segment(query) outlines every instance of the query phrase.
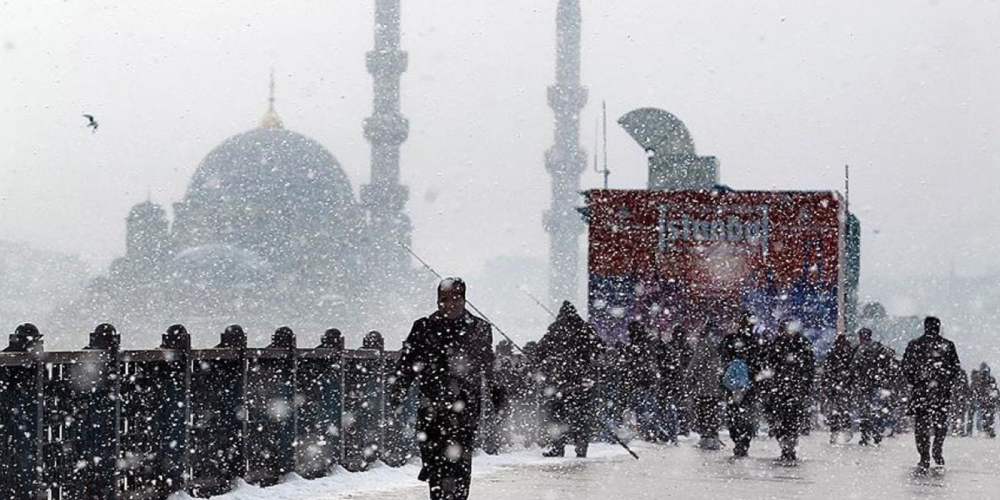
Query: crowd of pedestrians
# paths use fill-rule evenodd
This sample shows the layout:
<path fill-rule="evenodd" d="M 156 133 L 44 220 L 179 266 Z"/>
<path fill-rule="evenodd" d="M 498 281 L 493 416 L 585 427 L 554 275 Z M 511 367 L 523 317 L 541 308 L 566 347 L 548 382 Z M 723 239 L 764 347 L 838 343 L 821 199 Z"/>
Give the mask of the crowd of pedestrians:
<path fill-rule="evenodd" d="M 994 438 L 998 395 L 996 381 L 985 362 L 969 376 L 960 365 L 952 343 L 941 336 L 939 320 L 927 318 L 924 335 L 912 341 L 903 356 L 875 339 L 871 328 L 861 328 L 855 337 L 840 333 L 822 360 L 816 357 L 814 347 L 795 320 L 783 320 L 774 334 L 759 331 L 753 315 L 743 314 L 734 330 L 727 332 L 711 322 L 693 333 L 678 325 L 663 337 L 653 334 L 641 323 L 632 321 L 622 342 L 605 344 L 567 301 L 540 342 L 527 344 L 522 354 L 508 348 L 498 351 L 498 363 L 510 384 L 505 430 L 487 433 L 508 444 L 518 441 L 546 446 L 545 456 L 564 456 L 567 444 L 574 445 L 577 456 L 586 456 L 588 441 L 609 438 L 611 434 L 670 444 L 694 432 L 697 446 L 711 451 L 730 446 L 719 437 L 728 433 L 734 457 L 747 457 L 753 440 L 759 437 L 775 438 L 781 449 L 780 462 L 795 463 L 798 438 L 824 424 L 834 445 L 855 440 L 862 445 L 878 446 L 884 437 L 913 431 L 920 457 L 917 467 L 928 468 L 931 460 L 943 466 L 942 448 L 945 435 L 968 436 L 976 432 Z"/>
<path fill-rule="evenodd" d="M 577 457 L 585 457 L 594 438 L 622 443 L 631 437 L 677 445 L 678 436 L 698 433 L 697 447 L 715 451 L 725 446 L 720 430 L 727 430 L 735 458 L 747 457 L 755 437 L 773 437 L 781 447 L 780 463 L 795 464 L 799 437 L 812 431 L 822 415 L 833 443 L 849 442 L 858 428 L 861 445 L 878 445 L 884 435 L 913 430 L 919 456 L 918 471 L 928 471 L 932 459 L 937 466 L 944 466 L 943 442 L 949 434 L 968 436 L 978 430 L 993 438 L 998 398 L 997 383 L 985 362 L 966 376 L 953 343 L 942 336 L 940 320 L 929 316 L 924 323 L 924 334 L 910 342 L 901 358 L 890 348 L 874 340 L 871 329 L 859 329 L 856 344 L 844 334 L 837 336 L 822 361 L 797 320 L 783 319 L 775 332 L 761 331 L 753 315 L 744 312 L 730 332 L 710 321 L 692 335 L 682 326 L 673 327 L 668 337 L 647 329 L 642 322 L 630 322 L 624 341 L 606 344 L 568 301 L 563 303 L 555 319 L 539 341 L 526 343 L 522 351 L 506 338 L 493 349 L 492 325 L 466 310 L 466 285 L 461 279 L 449 278 L 438 284 L 438 311 L 415 322 L 405 342 L 389 393 L 390 403 L 398 412 L 414 386 L 419 393 L 416 429 L 423 466 L 419 478 L 429 483 L 431 499 L 462 500 L 468 497 L 474 448 L 495 454 L 508 445 L 542 445 L 546 457 L 562 457 L 571 444 Z"/>

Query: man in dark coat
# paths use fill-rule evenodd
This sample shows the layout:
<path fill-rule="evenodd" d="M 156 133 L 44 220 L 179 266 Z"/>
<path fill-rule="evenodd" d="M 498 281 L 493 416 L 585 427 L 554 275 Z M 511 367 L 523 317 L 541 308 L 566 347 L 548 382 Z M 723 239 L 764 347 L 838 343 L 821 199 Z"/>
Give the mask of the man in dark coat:
<path fill-rule="evenodd" d="M 727 334 L 720 343 L 719 350 L 724 377 L 736 360 L 742 360 L 747 368 L 749 385 L 744 391 L 726 390 L 726 411 L 729 421 L 728 425 L 730 436 L 734 443 L 734 457 L 746 457 L 753 437 L 756 432 L 756 414 L 754 409 L 758 383 L 756 379 L 759 371 L 759 348 L 757 339 L 753 336 L 754 320 L 750 313 L 744 312 L 741 316 L 737 331 Z"/>
<path fill-rule="evenodd" d="M 617 382 L 618 397 L 621 402 L 620 406 L 633 412 L 636 418 L 640 432 L 646 440 L 656 440 L 658 422 L 655 421 L 656 397 L 654 383 L 657 372 L 653 345 L 645 325 L 637 321 L 631 321 L 627 328 L 627 340 L 619 346 L 615 367 Z M 623 415 L 617 414 L 616 418 L 620 419 Z"/>
<path fill-rule="evenodd" d="M 518 418 L 521 423 L 519 429 L 524 438 L 523 444 L 526 448 L 535 445 L 544 447 L 547 443 L 545 436 L 545 418 L 543 408 L 543 385 L 544 377 L 541 372 L 538 360 L 538 342 L 531 341 L 524 344 L 520 365 L 517 367 L 521 386 L 519 392 L 513 393 L 514 398 L 519 399 Z"/>
<path fill-rule="evenodd" d="M 981 429 L 991 438 L 995 438 L 996 434 L 995 427 L 995 415 L 999 397 L 996 379 L 991 374 L 990 367 L 984 362 L 980 366 L 976 380 L 971 389 L 972 393 L 972 397 L 979 412 L 980 417 Z"/>
<path fill-rule="evenodd" d="M 670 341 L 660 345 L 660 352 L 656 360 L 658 371 L 658 402 L 663 417 L 660 422 L 664 431 L 661 437 L 668 443 L 676 444 L 677 437 L 681 416 L 687 407 L 688 397 L 690 392 L 687 383 L 687 372 L 692 356 L 692 349 L 687 340 L 687 332 L 683 327 L 678 325 L 673 328 Z"/>
<path fill-rule="evenodd" d="M 503 339 L 496 345 L 493 372 L 493 383 L 489 388 L 489 410 L 484 410 L 483 423 L 483 429 L 480 433 L 481 446 L 488 455 L 498 455 L 503 447 L 511 444 L 511 430 L 515 396 L 526 392 L 520 374 L 517 369 L 515 356 L 513 352 L 513 343 L 509 340 Z"/>
<path fill-rule="evenodd" d="M 792 462 L 796 460 L 796 449 L 799 435 L 802 431 L 806 402 L 811 395 L 815 371 L 815 359 L 812 343 L 799 332 L 800 325 L 797 321 L 782 320 L 779 336 L 765 348 L 766 364 L 771 371 L 771 377 L 767 385 L 768 393 L 764 396 L 774 421 L 774 434 L 782 450 L 781 461 Z"/>
<path fill-rule="evenodd" d="M 892 384 L 894 353 L 891 349 L 872 339 L 872 331 L 868 328 L 861 328 L 858 333 L 860 343 L 855 353 L 851 366 L 852 375 L 861 417 L 861 437 L 860 444 L 865 445 L 872 444 L 877 445 L 881 442 Z"/>
<path fill-rule="evenodd" d="M 822 390 L 825 401 L 827 421 L 831 433 L 830 438 L 830 443 L 842 443 L 850 440 L 851 432 L 852 382 L 852 363 L 855 352 L 855 348 L 848 339 L 846 335 L 838 334 L 835 338 L 834 343 L 823 363 Z"/>
<path fill-rule="evenodd" d="M 914 431 L 916 444 L 920 457 L 917 469 L 924 470 L 929 469 L 931 454 L 931 436 L 933 435 L 933 459 L 938 466 L 944 466 L 943 445 L 947 432 L 947 423 L 953 383 L 961 370 L 960 362 L 954 344 L 940 335 L 940 319 L 933 317 L 927 317 L 924 322 L 924 334 L 909 342 L 904 353 L 902 364 L 902 371 L 912 390 L 907 414 L 914 415 Z"/>
<path fill-rule="evenodd" d="M 692 357 L 688 367 L 688 375 L 686 381 L 690 390 L 693 404 L 695 427 L 700 436 L 699 447 L 703 449 L 717 450 L 721 447 L 718 438 L 718 430 L 720 423 L 720 403 L 722 399 L 722 389 L 720 384 L 722 373 L 722 368 L 717 346 L 714 323 L 708 323 L 702 330 L 692 350 Z"/>
<path fill-rule="evenodd" d="M 597 383 L 596 362 L 603 348 L 593 328 L 577 314 L 575 307 L 570 302 L 564 301 L 555 322 L 550 325 L 546 333 L 539 342 L 537 354 L 544 379 L 544 392 L 546 399 L 548 432 L 550 439 L 550 449 L 543 454 L 550 457 L 563 455 L 567 440 L 572 439 L 577 457 L 585 457 L 593 429 L 595 391 Z"/>
<path fill-rule="evenodd" d="M 465 500 L 469 494 L 473 448 L 481 413 L 483 387 L 491 380 L 494 360 L 491 325 L 465 310 L 466 283 L 458 278 L 447 278 L 438 285 L 438 310 L 430 316 L 416 320 L 403 346 L 392 391 L 394 407 L 398 408 L 414 381 L 418 381 L 420 396 L 417 429 L 422 463 L 419 479 L 429 482 L 431 500 Z"/>
<path fill-rule="evenodd" d="M 967 419 L 970 413 L 972 393 L 968 375 L 963 369 L 955 380 L 952 392 L 952 400 L 950 412 L 950 424 L 952 436 L 967 436 Z"/>

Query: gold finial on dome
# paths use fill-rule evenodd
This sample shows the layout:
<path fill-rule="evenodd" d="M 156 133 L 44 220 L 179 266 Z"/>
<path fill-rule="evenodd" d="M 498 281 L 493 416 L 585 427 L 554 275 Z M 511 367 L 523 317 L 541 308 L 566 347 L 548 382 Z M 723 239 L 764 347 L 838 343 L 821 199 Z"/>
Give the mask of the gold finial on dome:
<path fill-rule="evenodd" d="M 283 125 L 281 120 L 274 108 L 275 94 L 275 87 L 274 72 L 272 68 L 270 76 L 270 83 L 269 106 L 267 111 L 261 120 L 260 123 L 261 128 L 282 128 Z"/>

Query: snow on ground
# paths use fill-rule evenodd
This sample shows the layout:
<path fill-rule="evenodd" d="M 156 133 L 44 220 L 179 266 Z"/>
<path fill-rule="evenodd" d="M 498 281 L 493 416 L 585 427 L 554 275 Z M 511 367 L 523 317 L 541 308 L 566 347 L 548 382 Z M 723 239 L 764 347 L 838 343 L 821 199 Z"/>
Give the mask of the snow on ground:
<path fill-rule="evenodd" d="M 281 484 L 263 488 L 241 482 L 233 492 L 211 498 L 215 500 L 331 500 L 355 498 L 360 494 L 374 494 L 373 499 L 392 491 L 420 491 L 425 497 L 428 493 L 426 484 L 416 479 L 420 468 L 419 459 L 414 459 L 407 466 L 392 468 L 378 462 L 367 472 L 351 473 L 339 467 L 329 476 L 309 481 L 295 474 L 288 475 Z M 495 456 L 477 453 L 473 460 L 474 486 L 477 481 L 500 472 L 571 463 L 582 460 L 574 458 L 545 458 L 541 456 L 542 449 L 535 448 L 510 452 Z M 616 445 L 599 443 L 591 446 L 589 456 L 593 459 L 612 459 L 628 454 Z M 176 494 L 170 500 L 191 500 L 190 495 Z M 573 456 L 572 447 L 568 447 L 568 455 Z"/>
<path fill-rule="evenodd" d="M 728 499 L 842 499 L 1000 499 L 1000 441 L 983 438 L 949 438 L 944 449 L 948 465 L 944 471 L 921 476 L 913 473 L 917 459 L 912 433 L 885 440 L 880 448 L 859 447 L 856 442 L 844 445 L 829 445 L 827 433 L 819 432 L 803 439 L 800 451 L 801 463 L 795 467 L 780 466 L 774 461 L 780 452 L 774 440 L 755 440 L 748 459 L 732 460 L 730 448 L 712 452 L 695 449 L 690 439 L 677 447 L 635 444 L 641 459 L 637 461 L 605 444 L 599 453 L 588 459 L 541 459 L 536 452 L 499 457 L 510 465 L 499 467 L 484 466 L 489 458 L 477 458 L 473 468 L 479 468 L 472 484 L 471 500 L 549 500 L 682 499 L 705 500 Z M 304 500 L 424 500 L 429 497 L 425 484 L 401 484 L 399 488 L 373 493 L 348 493 L 318 490 L 297 498 Z"/>
<path fill-rule="evenodd" d="M 594 444 L 588 459 L 541 457 L 539 449 L 513 451 L 499 456 L 476 455 L 473 464 L 474 475 L 471 500 L 658 499 L 833 499 L 977 499 L 1000 498 L 1000 441 L 983 438 L 948 438 L 944 451 L 948 464 L 945 470 L 924 475 L 915 474 L 916 453 L 912 433 L 885 440 L 880 448 L 861 447 L 855 443 L 831 445 L 824 431 L 802 439 L 799 454 L 802 462 L 794 467 L 781 466 L 773 460 L 780 454 L 774 439 L 755 439 L 748 459 L 734 460 L 728 447 L 718 451 L 705 451 L 694 448 L 695 439 L 686 439 L 677 447 L 634 442 L 630 444 L 642 458 L 636 462 L 615 444 Z M 378 464 L 364 473 L 350 473 L 340 468 L 328 477 L 309 481 L 292 474 L 281 484 L 264 489 L 242 483 L 233 492 L 212 498 L 219 500 L 422 500 L 428 497 L 426 484 L 416 480 L 420 462 L 415 460 L 401 469 Z M 187 495 L 177 495 L 171 500 L 188 500 Z"/>

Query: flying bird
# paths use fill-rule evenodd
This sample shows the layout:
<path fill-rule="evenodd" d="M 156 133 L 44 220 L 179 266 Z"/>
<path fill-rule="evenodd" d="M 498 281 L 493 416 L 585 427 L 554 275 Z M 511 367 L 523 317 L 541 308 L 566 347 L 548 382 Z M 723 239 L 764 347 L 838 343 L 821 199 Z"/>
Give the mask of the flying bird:
<path fill-rule="evenodd" d="M 87 118 L 88 122 L 89 123 L 85 126 L 92 128 L 92 133 L 96 133 L 96 132 L 98 128 L 98 123 L 92 115 L 88 114 L 83 114 L 83 117 Z"/>

